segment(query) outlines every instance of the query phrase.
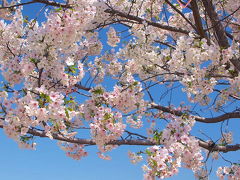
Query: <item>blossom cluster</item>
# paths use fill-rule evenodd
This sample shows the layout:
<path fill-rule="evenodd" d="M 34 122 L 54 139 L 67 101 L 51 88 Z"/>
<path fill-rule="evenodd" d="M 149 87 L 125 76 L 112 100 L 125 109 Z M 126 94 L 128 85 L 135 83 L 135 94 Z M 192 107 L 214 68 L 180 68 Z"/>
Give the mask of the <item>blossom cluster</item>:
<path fill-rule="evenodd" d="M 128 155 L 130 159 L 131 163 L 135 164 L 143 160 L 143 157 L 140 155 L 136 155 L 138 154 L 129 151 L 128 154 Z"/>
<path fill-rule="evenodd" d="M 69 137 L 73 136 L 74 134 L 68 130 L 69 127 L 72 122 L 70 121 L 78 114 L 73 109 L 69 109 L 70 104 L 67 105 L 64 101 L 64 97 L 61 93 L 47 90 L 43 86 L 40 88 L 35 88 L 35 95 L 28 92 L 22 98 L 19 94 L 21 93 L 15 93 L 15 96 L 9 99 L 5 95 L 3 101 L 3 108 L 5 112 L 5 121 L 3 125 L 5 132 L 8 136 L 14 139 L 21 144 L 22 143 L 26 144 L 27 140 L 32 140 L 26 136 L 29 130 L 33 127 L 39 126 L 43 128 L 46 134 L 49 138 L 53 139 L 53 134 L 61 132 L 64 136 Z"/>
<path fill-rule="evenodd" d="M 233 142 L 232 132 L 227 132 L 229 133 L 223 133 L 223 137 L 220 139 L 220 143 L 223 144 L 232 144 Z"/>
<path fill-rule="evenodd" d="M 164 178 L 170 177 L 178 172 L 178 167 L 180 167 L 180 163 L 181 161 L 179 157 L 177 158 L 176 158 L 170 154 L 174 153 L 172 151 L 172 149 L 168 149 L 164 147 L 155 146 L 151 146 L 153 147 L 148 148 L 146 152 L 147 152 L 148 156 L 147 163 L 148 161 L 148 166 L 145 165 L 142 167 L 144 171 L 146 174 L 144 175 L 144 179 L 149 180 L 155 179 L 153 178 L 156 177 L 163 179 Z"/>
<path fill-rule="evenodd" d="M 236 66 L 232 62 L 240 58 L 239 46 L 240 34 L 239 28 L 240 18 L 239 3 L 232 0 L 212 2 L 217 14 L 224 18 L 216 25 L 207 17 L 202 4 L 197 4 L 199 10 L 204 36 L 196 28 L 196 15 L 190 10 L 185 11 L 173 1 L 169 1 L 172 5 L 161 0 L 130 1 L 126 0 L 70 0 L 66 2 L 71 8 L 60 7 L 45 11 L 46 21 L 39 22 L 35 19 L 27 19 L 22 12 L 22 7 L 0 8 L 0 64 L 0 70 L 4 80 L 1 85 L 0 96 L 0 124 L 7 136 L 18 142 L 20 147 L 35 149 L 34 132 L 41 133 L 51 139 L 59 137 L 73 140 L 81 128 L 89 129 L 90 136 L 99 148 L 98 156 L 103 159 L 111 160 L 105 153 L 117 147 L 111 143 L 121 139 L 128 128 L 143 129 L 145 120 L 150 116 L 153 120 L 149 129 L 147 129 L 148 141 L 155 144 L 139 154 L 128 153 L 132 163 L 136 163 L 143 159 L 142 153 L 146 155 L 147 164 L 143 166 L 145 179 L 166 178 L 178 173 L 178 168 L 183 166 L 192 170 L 198 178 L 203 179 L 207 177 L 207 171 L 203 167 L 203 157 L 198 139 L 190 134 L 195 122 L 194 117 L 188 114 L 193 108 L 186 109 L 182 108 L 176 109 L 169 107 L 169 111 L 165 112 L 153 110 L 149 101 L 157 101 L 151 94 L 158 96 L 163 88 L 169 88 L 176 84 L 180 86 L 179 92 L 185 94 L 190 103 L 198 103 L 202 106 L 209 105 L 216 93 L 219 93 L 214 100 L 213 105 L 217 112 L 229 102 L 234 103 L 232 99 L 239 100 L 239 90 L 240 76 Z M 60 142 L 60 147 L 65 151 L 67 156 L 78 160 L 87 155 L 83 145 L 66 142 Z M 230 167 L 220 167 L 216 174 L 221 178 L 240 179 L 240 167 L 235 164 Z M 223 47 L 214 29 L 217 25 L 226 25 L 226 41 L 231 40 Z M 223 133 L 219 143 L 224 146 L 233 142 L 232 133 Z M 164 129 L 155 122 L 160 119 L 165 119 L 167 123 Z M 3 0 L 3 6 L 10 6 L 20 2 Z M 218 152 L 211 152 L 213 159 L 218 159 Z M 101 28 L 107 28 L 107 33 L 100 32 Z M 112 26 L 118 22 L 122 26 Z"/>
<path fill-rule="evenodd" d="M 67 156 L 72 158 L 76 160 L 80 160 L 83 157 L 87 156 L 88 154 L 84 149 L 84 145 L 72 144 L 73 143 L 60 142 L 59 140 L 58 144 L 63 151 L 66 151 L 66 154 Z"/>
<path fill-rule="evenodd" d="M 198 141 L 194 137 L 189 134 L 191 128 L 194 124 L 194 120 L 190 117 L 186 116 L 182 116 L 181 118 L 176 118 L 173 116 L 167 118 L 172 120 L 161 133 L 153 133 L 152 141 L 158 143 L 163 144 L 165 147 L 158 146 L 154 146 L 150 148 L 145 152 L 148 158 L 148 165 L 143 167 L 146 173 L 145 179 L 150 179 L 156 176 L 160 178 L 164 178 L 169 177 L 177 173 L 178 173 L 178 168 L 182 166 L 192 169 L 196 173 L 200 171 L 203 164 L 203 157 L 201 153 L 201 149 L 199 146 Z"/>
<path fill-rule="evenodd" d="M 109 142 L 113 140 L 117 140 L 123 133 L 126 127 L 126 126 L 122 121 L 122 115 L 121 113 L 116 111 L 112 111 L 112 109 L 105 106 L 103 105 L 106 104 L 106 103 L 103 97 L 104 92 L 103 88 L 99 86 L 91 90 L 93 97 L 80 106 L 79 109 L 81 111 L 82 115 L 83 118 L 88 121 L 91 121 L 90 125 L 91 131 L 91 135 L 95 141 L 98 146 L 100 151 L 103 152 L 105 151 L 105 145 Z"/>
<path fill-rule="evenodd" d="M 229 180 L 233 180 L 238 179 L 240 178 L 240 166 L 236 164 L 235 164 L 230 167 L 219 167 L 216 173 L 217 173 L 217 175 L 221 180 L 225 179 L 226 176 Z"/>
<path fill-rule="evenodd" d="M 120 39 L 117 35 L 117 33 L 113 27 L 110 27 L 110 28 L 107 34 L 108 39 L 107 43 L 111 46 L 113 47 L 117 46 L 117 45 L 120 41 Z"/>

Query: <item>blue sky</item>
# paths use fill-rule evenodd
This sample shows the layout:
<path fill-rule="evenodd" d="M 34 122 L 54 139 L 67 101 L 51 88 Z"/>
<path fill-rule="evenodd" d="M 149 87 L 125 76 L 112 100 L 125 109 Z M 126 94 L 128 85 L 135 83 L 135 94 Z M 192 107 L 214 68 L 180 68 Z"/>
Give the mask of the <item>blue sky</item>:
<path fill-rule="evenodd" d="M 57 146 L 56 141 L 43 138 L 37 138 L 36 141 L 38 145 L 36 150 L 31 150 L 19 149 L 18 145 L 12 140 L 6 137 L 2 130 L 0 130 L 0 158 L 1 156 L 0 172 L 2 180 L 124 180 L 141 180 L 143 176 L 143 172 L 141 168 L 142 163 L 135 165 L 131 164 L 127 155 L 128 150 L 135 152 L 145 149 L 147 147 L 135 147 L 123 146 L 116 149 L 108 154 L 112 156 L 112 161 L 106 161 L 98 158 L 96 154 L 97 150 L 96 146 L 85 147 L 89 154 L 90 155 L 78 161 L 77 161 L 67 157 L 64 152 Z M 200 136 L 204 137 L 199 131 L 200 129 L 206 133 L 213 133 L 216 139 L 220 136 L 218 130 L 221 124 L 207 125 L 197 124 L 193 132 L 197 133 Z M 194 179 L 193 173 L 189 170 L 181 169 L 179 174 L 169 179 L 176 180 Z M 30 5 L 24 9 L 25 15 L 29 16 L 30 19 L 35 17 L 35 15 L 42 6 L 39 4 Z M 232 124 L 236 132 L 238 131 L 240 123 L 236 119 Z M 176 100 L 175 98 L 175 103 L 179 104 L 186 97 L 181 97 L 181 93 Z M 229 157 L 232 159 L 236 159 L 238 153 L 231 153 Z M 213 169 L 211 180 L 217 179 L 215 175 L 215 169 Z M 214 168 L 224 161 L 220 161 L 218 162 L 214 162 Z M 234 134 L 235 138 L 240 139 L 239 135 Z M 152 91 L 156 94 L 159 94 L 159 91 Z M 211 115 L 207 113 L 204 115 L 208 116 Z M 179 93 L 178 91 L 173 93 Z"/>
<path fill-rule="evenodd" d="M 38 145 L 36 150 L 19 149 L 18 145 L 12 140 L 6 137 L 1 130 L 0 133 L 0 154 L 1 159 L 0 170 L 2 180 L 124 180 L 142 180 L 142 174 L 141 163 L 138 165 L 131 164 L 127 156 L 128 149 L 138 150 L 142 147 L 133 148 L 125 146 L 120 147 L 112 151 L 112 160 L 110 161 L 99 159 L 96 154 L 96 147 L 88 147 L 89 156 L 86 157 L 78 161 L 72 159 L 65 156 L 64 152 L 56 145 L 56 141 L 52 141 L 44 138 L 37 140 Z M 190 179 L 194 179 L 192 171 L 184 170 L 179 175 L 172 178 L 173 180 Z"/>

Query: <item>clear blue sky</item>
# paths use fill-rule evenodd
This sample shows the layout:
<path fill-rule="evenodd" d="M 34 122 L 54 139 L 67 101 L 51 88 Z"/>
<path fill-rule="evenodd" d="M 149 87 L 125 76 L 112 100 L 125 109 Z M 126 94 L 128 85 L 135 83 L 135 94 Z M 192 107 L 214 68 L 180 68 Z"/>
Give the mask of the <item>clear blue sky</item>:
<path fill-rule="evenodd" d="M 1 161 L 0 168 L 1 180 L 139 180 L 143 179 L 142 174 L 141 163 L 138 165 L 131 164 L 127 156 L 128 149 L 136 150 L 141 148 L 130 148 L 126 146 L 119 147 L 119 148 L 112 151 L 112 160 L 110 161 L 99 159 L 96 154 L 96 147 L 90 147 L 86 148 L 90 155 L 78 161 L 72 159 L 65 156 L 64 152 L 56 145 L 56 141 L 52 141 L 47 139 L 38 139 L 37 142 L 38 143 L 37 150 L 31 150 L 19 149 L 17 144 L 12 140 L 6 137 L 1 130 L 0 133 L 0 155 Z M 175 176 L 172 180 L 190 179 L 194 179 L 192 172 L 184 170 L 179 176 Z"/>
<path fill-rule="evenodd" d="M 37 150 L 31 150 L 19 149 L 17 144 L 12 140 L 6 137 L 2 130 L 0 130 L 0 157 L 1 161 L 0 166 L 0 180 L 124 180 L 139 180 L 143 179 L 143 172 L 141 168 L 143 163 L 136 165 L 131 164 L 127 155 L 128 150 L 135 152 L 139 150 L 143 150 L 147 147 L 133 147 L 123 146 L 116 149 L 109 153 L 112 157 L 112 161 L 106 161 L 98 158 L 96 154 L 97 150 L 95 146 L 86 148 L 90 155 L 78 161 L 74 160 L 65 156 L 64 152 L 57 146 L 56 141 L 43 138 L 36 139 L 37 144 Z M 198 125 L 193 130 L 200 135 L 199 130 L 200 129 L 207 133 L 212 131 L 214 136 L 218 137 L 218 129 L 219 125 L 210 125 L 206 126 Z M 172 180 L 179 180 L 194 179 L 193 173 L 189 170 L 181 169 L 179 175 L 173 177 Z M 36 13 L 41 5 L 34 4 L 25 9 L 24 13 L 31 18 L 34 18 Z M 239 128 L 240 122 L 234 121 L 234 127 L 237 133 Z M 213 169 L 211 180 L 217 179 L 215 175 L 215 169 Z M 228 156 L 233 159 L 237 157 L 235 152 Z M 214 168 L 224 161 L 214 162 Z M 233 135 L 239 139 L 239 136 Z M 180 99 L 176 100 L 180 102 Z"/>

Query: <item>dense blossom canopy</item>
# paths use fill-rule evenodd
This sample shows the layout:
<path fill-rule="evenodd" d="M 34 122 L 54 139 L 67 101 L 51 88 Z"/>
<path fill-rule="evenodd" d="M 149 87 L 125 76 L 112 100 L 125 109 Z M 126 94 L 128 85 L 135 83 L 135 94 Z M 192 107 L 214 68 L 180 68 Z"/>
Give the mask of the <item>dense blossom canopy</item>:
<path fill-rule="evenodd" d="M 65 151 L 67 156 L 78 160 L 88 155 L 86 145 L 97 145 L 99 157 L 107 160 L 111 158 L 107 152 L 122 145 L 138 145 L 142 147 L 142 152 L 129 152 L 129 157 L 132 163 L 145 161 L 143 168 L 145 179 L 166 178 L 178 173 L 180 167 L 190 168 L 198 179 L 207 179 L 208 173 L 205 164 L 209 158 L 217 160 L 224 153 L 240 150 L 240 145 L 236 143 L 230 127 L 232 119 L 239 119 L 240 81 L 240 1 L 232 0 L 192 0 L 186 1 L 160 0 L 70 0 L 63 2 L 36 0 L 26 2 L 16 1 L 8 2 L 4 0 L 0 9 L 0 63 L 2 78 L 0 97 L 1 104 L 0 126 L 9 138 L 14 139 L 21 147 L 35 149 L 34 137 L 43 137 L 58 140 L 58 145 Z M 217 137 L 212 139 L 210 132 L 202 138 L 195 136 L 192 130 L 196 124 L 204 124 L 208 123 L 221 124 Z M 220 167 L 216 170 L 218 178 L 240 179 L 240 166 L 236 161 L 225 167 Z M 41 3 L 43 7 L 34 19 L 27 19 L 23 13 L 23 8 L 33 3 Z M 45 21 L 39 22 L 39 16 L 45 16 Z M 80 135 L 89 133 L 89 138 L 85 139 Z M 184 102 L 178 104 L 179 98 Z"/>

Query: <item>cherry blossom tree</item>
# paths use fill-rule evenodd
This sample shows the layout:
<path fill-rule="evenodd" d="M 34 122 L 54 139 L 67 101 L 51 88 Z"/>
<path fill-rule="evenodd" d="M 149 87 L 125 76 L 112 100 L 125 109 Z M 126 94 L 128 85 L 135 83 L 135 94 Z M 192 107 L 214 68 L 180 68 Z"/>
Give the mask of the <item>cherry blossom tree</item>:
<path fill-rule="evenodd" d="M 0 96 L 1 100 L 0 126 L 8 137 L 15 140 L 23 148 L 36 149 L 35 138 L 49 138 L 57 141 L 61 149 L 70 157 L 77 160 L 88 155 L 86 146 L 94 145 L 99 149 L 98 156 L 109 161 L 110 157 L 106 153 L 123 145 L 134 146 L 142 146 L 142 151 L 129 153 L 130 162 L 135 163 L 144 160 L 143 171 L 145 180 L 163 179 L 177 174 L 180 167 L 190 168 L 198 179 L 207 179 L 210 171 L 205 165 L 208 160 L 221 158 L 227 161 L 227 153 L 240 151 L 240 146 L 233 137 L 232 127 L 234 119 L 239 119 L 240 81 L 240 1 L 228 0 L 193 0 L 185 1 L 177 0 L 71 0 L 63 1 L 33 0 L 25 2 L 4 0 L 0 9 L 0 58 L 2 79 Z M 237 160 L 215 170 L 218 178 L 240 179 L 240 165 Z M 35 19 L 26 18 L 23 10 L 28 4 L 43 4 Z M 216 124 L 215 137 L 211 137 L 212 132 L 202 132 L 202 137 L 192 129 L 199 124 L 203 127 L 209 124 Z M 39 21 L 39 16 L 45 16 L 45 21 Z M 82 134 L 88 135 L 90 138 L 83 138 Z"/>

